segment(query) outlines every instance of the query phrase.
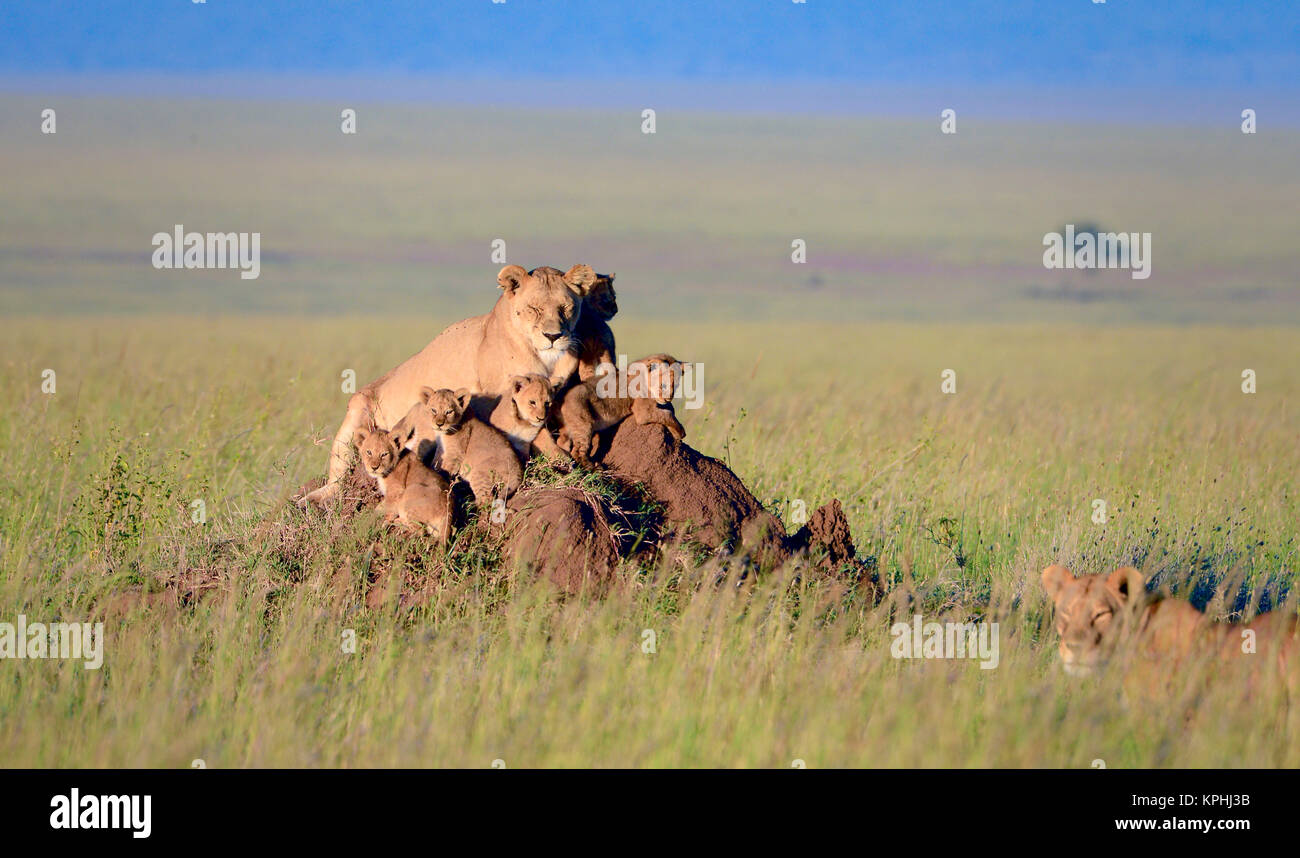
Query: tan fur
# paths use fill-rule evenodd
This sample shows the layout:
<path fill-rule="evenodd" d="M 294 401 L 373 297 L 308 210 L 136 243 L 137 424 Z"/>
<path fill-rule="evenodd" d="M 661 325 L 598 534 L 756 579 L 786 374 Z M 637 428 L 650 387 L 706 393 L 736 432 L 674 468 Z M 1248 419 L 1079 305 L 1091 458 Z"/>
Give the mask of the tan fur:
<path fill-rule="evenodd" d="M 523 479 L 521 463 L 505 434 L 490 424 L 479 419 L 471 409 L 472 392 L 467 389 L 456 390 L 424 388 L 420 394 L 420 403 L 413 408 L 406 420 L 414 429 L 412 443 L 432 441 L 435 449 L 434 463 L 448 474 L 466 478 L 479 504 L 489 503 L 495 498 L 507 499 L 517 491 Z"/>
<path fill-rule="evenodd" d="M 557 364 L 553 385 L 558 393 L 562 394 L 569 384 L 588 380 L 594 376 L 599 368 L 613 365 L 616 345 L 613 333 L 608 323 L 618 311 L 614 282 L 616 275 L 597 275 L 595 281 L 584 298 L 582 312 L 575 332 L 573 349 Z"/>
<path fill-rule="evenodd" d="M 411 529 L 423 529 L 445 544 L 451 533 L 451 515 L 450 486 L 445 478 L 422 463 L 416 455 L 400 449 L 396 438 L 387 432 L 362 427 L 354 435 L 361 461 L 368 475 L 375 480 L 384 499 L 380 507 L 386 521 L 393 521 Z"/>
<path fill-rule="evenodd" d="M 1121 567 L 1108 575 L 1076 576 L 1060 565 L 1045 567 L 1040 579 L 1055 607 L 1060 657 L 1067 674 L 1084 675 L 1094 672 L 1121 654 L 1138 656 L 1140 661 L 1155 661 L 1170 666 L 1189 656 L 1207 655 L 1223 663 L 1247 663 L 1241 659 L 1255 659 L 1265 663 L 1273 661 L 1285 672 L 1288 664 L 1294 662 L 1297 645 L 1296 617 L 1278 611 L 1258 617 L 1249 624 L 1214 623 L 1187 601 L 1148 596 L 1141 573 L 1131 567 Z M 1256 653 L 1243 652 L 1243 631 L 1254 631 Z"/>
<path fill-rule="evenodd" d="M 327 483 L 298 501 L 325 503 L 338 493 L 339 481 L 346 472 L 353 435 L 358 427 L 369 425 L 393 426 L 397 430 L 399 421 L 418 403 L 421 388 L 451 389 L 468 388 L 481 392 L 479 416 L 487 418 L 512 376 L 536 373 L 546 375 L 556 387 L 565 385 L 570 379 L 556 374 L 575 371 L 563 358 L 576 349 L 576 327 L 580 318 L 583 298 L 597 279 L 589 265 L 575 265 L 565 273 L 545 266 L 528 272 L 516 264 L 502 268 L 497 279 L 502 293 L 490 313 L 452 324 L 420 352 L 363 388 L 349 400 L 348 411 L 332 445 Z"/>
<path fill-rule="evenodd" d="M 506 435 L 521 462 L 526 465 L 531 453 L 535 452 L 548 456 L 564 456 L 546 426 L 553 404 L 553 391 L 549 380 L 538 373 L 524 376 L 515 376 L 511 381 L 508 394 L 503 396 L 491 416 L 490 423 Z"/>
<path fill-rule="evenodd" d="M 665 426 L 676 440 L 683 439 L 686 431 L 676 417 L 671 400 L 681 380 L 681 363 L 669 355 L 658 354 L 630 363 L 624 373 L 593 377 L 571 388 L 565 396 L 560 410 L 561 428 L 559 446 L 581 464 L 590 465 L 590 455 L 596 448 L 596 434 L 613 427 L 631 415 L 639 424 L 656 423 Z M 614 395 L 620 374 L 626 383 L 627 397 Z"/>

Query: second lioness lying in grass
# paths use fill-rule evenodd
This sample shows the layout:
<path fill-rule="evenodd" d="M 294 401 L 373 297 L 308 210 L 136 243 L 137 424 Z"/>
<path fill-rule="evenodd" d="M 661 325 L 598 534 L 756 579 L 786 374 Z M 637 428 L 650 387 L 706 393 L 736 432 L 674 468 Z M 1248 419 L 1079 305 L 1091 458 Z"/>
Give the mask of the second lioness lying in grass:
<path fill-rule="evenodd" d="M 1185 600 L 1148 595 L 1142 574 L 1132 567 L 1122 567 L 1106 575 L 1076 576 L 1063 566 L 1053 565 L 1042 570 L 1041 582 L 1054 604 L 1061 662 L 1069 675 L 1087 675 L 1122 657 L 1136 656 L 1139 661 L 1173 665 L 1188 657 L 1205 657 L 1224 664 L 1247 658 L 1278 666 L 1285 676 L 1296 665 L 1297 621 L 1293 611 L 1278 610 L 1259 616 L 1249 623 L 1216 623 Z"/>

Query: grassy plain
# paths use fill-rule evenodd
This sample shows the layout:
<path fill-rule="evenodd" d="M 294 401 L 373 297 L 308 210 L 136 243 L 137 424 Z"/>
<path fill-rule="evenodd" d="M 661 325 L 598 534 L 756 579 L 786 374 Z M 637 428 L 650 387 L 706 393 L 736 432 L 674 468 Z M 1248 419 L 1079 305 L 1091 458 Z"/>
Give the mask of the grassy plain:
<path fill-rule="evenodd" d="M 28 766 L 447 766 L 791 766 L 1090 766 L 1300 766 L 1300 711 L 1282 698 L 1190 675 L 1161 707 L 1124 700 L 1117 676 L 1076 683 L 1062 677 L 1037 572 L 1050 561 L 1097 573 L 1131 561 L 1217 615 L 1280 597 L 1296 583 L 1300 406 L 1294 130 L 1242 135 L 1238 129 L 963 123 L 952 138 L 930 123 L 825 117 L 713 116 L 660 109 L 656 136 L 641 135 L 639 102 L 623 114 L 358 105 L 359 135 L 339 134 L 339 103 L 110 99 L 0 95 L 0 390 L 0 621 L 105 619 L 108 637 L 102 670 L 65 660 L 0 663 L 0 765 Z M 495 294 L 491 240 L 506 238 L 510 261 L 619 272 L 619 350 L 635 356 L 663 349 L 704 365 L 705 408 L 681 412 L 692 445 L 727 462 L 780 517 L 841 497 L 858 543 L 895 595 L 910 594 L 928 617 L 999 622 L 1001 664 L 891 659 L 888 610 L 846 600 L 833 586 L 768 578 L 742 588 L 703 586 L 691 569 L 628 570 L 626 586 L 603 601 L 564 598 L 498 568 L 447 577 L 426 609 L 370 608 L 331 589 L 338 570 L 364 580 L 374 520 L 352 523 L 320 564 L 286 570 L 258 527 L 296 486 L 323 473 L 325 446 L 345 408 L 339 373 L 353 368 L 361 383 L 404 359 L 450 321 L 487 309 Z M 1042 233 L 1082 220 L 1153 233 L 1153 278 L 1065 278 L 1041 268 Z M 149 237 L 179 222 L 193 229 L 263 232 L 263 276 L 152 270 Z M 106 609 L 121 592 L 155 590 L 193 573 L 218 584 L 199 604 Z M 39 135 L 39 111 L 58 107 L 58 134 Z M 790 263 L 791 239 L 808 240 L 808 265 Z M 940 393 L 942 370 L 956 371 L 957 393 Z M 1242 370 L 1256 371 L 1258 393 L 1241 392 Z M 344 629 L 357 632 L 357 652 L 340 652 Z M 43 370 L 55 370 L 56 393 L 42 393 Z M 1093 523 L 1094 500 L 1107 502 L 1107 522 Z M 656 631 L 657 652 L 643 653 L 644 630 Z"/>
<path fill-rule="evenodd" d="M 97 618 L 116 592 L 157 588 L 196 569 L 220 582 L 216 593 L 194 607 L 145 606 L 109 619 L 105 667 L 93 672 L 71 662 L 7 662 L 0 688 L 0 759 L 7 765 L 185 765 L 199 757 L 212 766 L 566 765 L 853 766 L 1079 766 L 1300 764 L 1297 710 L 1221 683 L 1195 702 L 1196 719 L 1124 705 L 1116 679 L 1068 683 L 1055 667 L 1053 635 L 1035 573 L 1053 560 L 1093 573 L 1131 560 L 1221 615 L 1262 592 L 1272 597 L 1295 580 L 1300 385 L 1290 330 L 1190 328 L 1108 330 L 1017 325 L 737 325 L 625 323 L 618 330 L 630 353 L 669 347 L 705 364 L 705 408 L 683 413 L 692 444 L 727 459 L 769 506 L 789 522 L 793 501 L 843 500 L 859 545 L 895 591 L 913 593 L 927 616 L 1000 622 L 1001 664 L 986 672 L 970 662 L 894 661 L 884 611 L 838 601 L 834 588 L 768 579 L 745 591 L 701 585 L 679 569 L 644 570 L 605 602 L 563 598 L 500 570 L 450 577 L 429 607 L 411 614 L 336 598 L 331 562 L 286 573 L 255 528 L 296 485 L 322 472 L 326 438 L 346 400 L 337 383 L 341 366 L 372 375 L 427 338 L 438 322 L 182 319 L 6 320 L 3 383 L 16 396 L 0 423 L 6 462 L 0 500 L 5 618 Z M 363 579 L 370 559 L 358 550 L 375 526 L 364 519 L 347 532 L 333 561 Z M 1259 394 L 1240 392 L 1240 368 L 1257 370 Z M 940 394 L 941 369 L 958 372 L 958 393 Z M 57 394 L 40 393 L 41 369 L 56 368 Z M 358 652 L 340 652 L 342 629 L 357 630 Z M 1108 523 L 1091 522 L 1095 498 L 1108 501 Z M 643 630 L 656 630 L 657 653 L 642 652 Z M 192 501 L 205 500 L 207 523 L 191 521 Z M 368 334 L 383 323 L 394 333 L 380 346 Z"/>

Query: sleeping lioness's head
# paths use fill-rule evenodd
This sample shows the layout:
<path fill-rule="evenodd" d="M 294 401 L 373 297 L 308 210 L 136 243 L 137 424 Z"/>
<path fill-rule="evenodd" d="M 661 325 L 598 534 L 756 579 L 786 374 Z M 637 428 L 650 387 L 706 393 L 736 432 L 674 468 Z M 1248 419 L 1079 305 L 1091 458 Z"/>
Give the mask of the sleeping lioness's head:
<path fill-rule="evenodd" d="M 582 301 L 596 280 L 596 275 L 589 265 L 579 264 L 564 272 L 544 266 L 529 272 L 517 265 L 507 265 L 499 272 L 498 283 L 508 304 L 510 322 L 538 353 L 559 353 L 568 350 L 573 342 L 574 330 L 582 308 Z"/>
<path fill-rule="evenodd" d="M 1067 568 L 1052 564 L 1042 571 L 1041 580 L 1055 607 L 1055 626 L 1059 636 L 1059 651 L 1064 670 L 1071 675 L 1086 675 L 1104 666 L 1113 653 L 1117 643 L 1145 601 L 1145 592 L 1142 573 L 1131 567 L 1121 567 L 1106 575 L 1075 576 Z"/>

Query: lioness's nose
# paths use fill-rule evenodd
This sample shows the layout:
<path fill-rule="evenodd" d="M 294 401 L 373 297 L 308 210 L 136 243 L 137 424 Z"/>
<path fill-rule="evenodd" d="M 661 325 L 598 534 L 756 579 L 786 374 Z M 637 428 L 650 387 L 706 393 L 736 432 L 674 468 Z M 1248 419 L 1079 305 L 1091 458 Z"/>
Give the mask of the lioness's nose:
<path fill-rule="evenodd" d="M 544 332 L 544 335 L 552 344 L 562 336 L 562 332 L 558 332 L 554 333 Z"/>

